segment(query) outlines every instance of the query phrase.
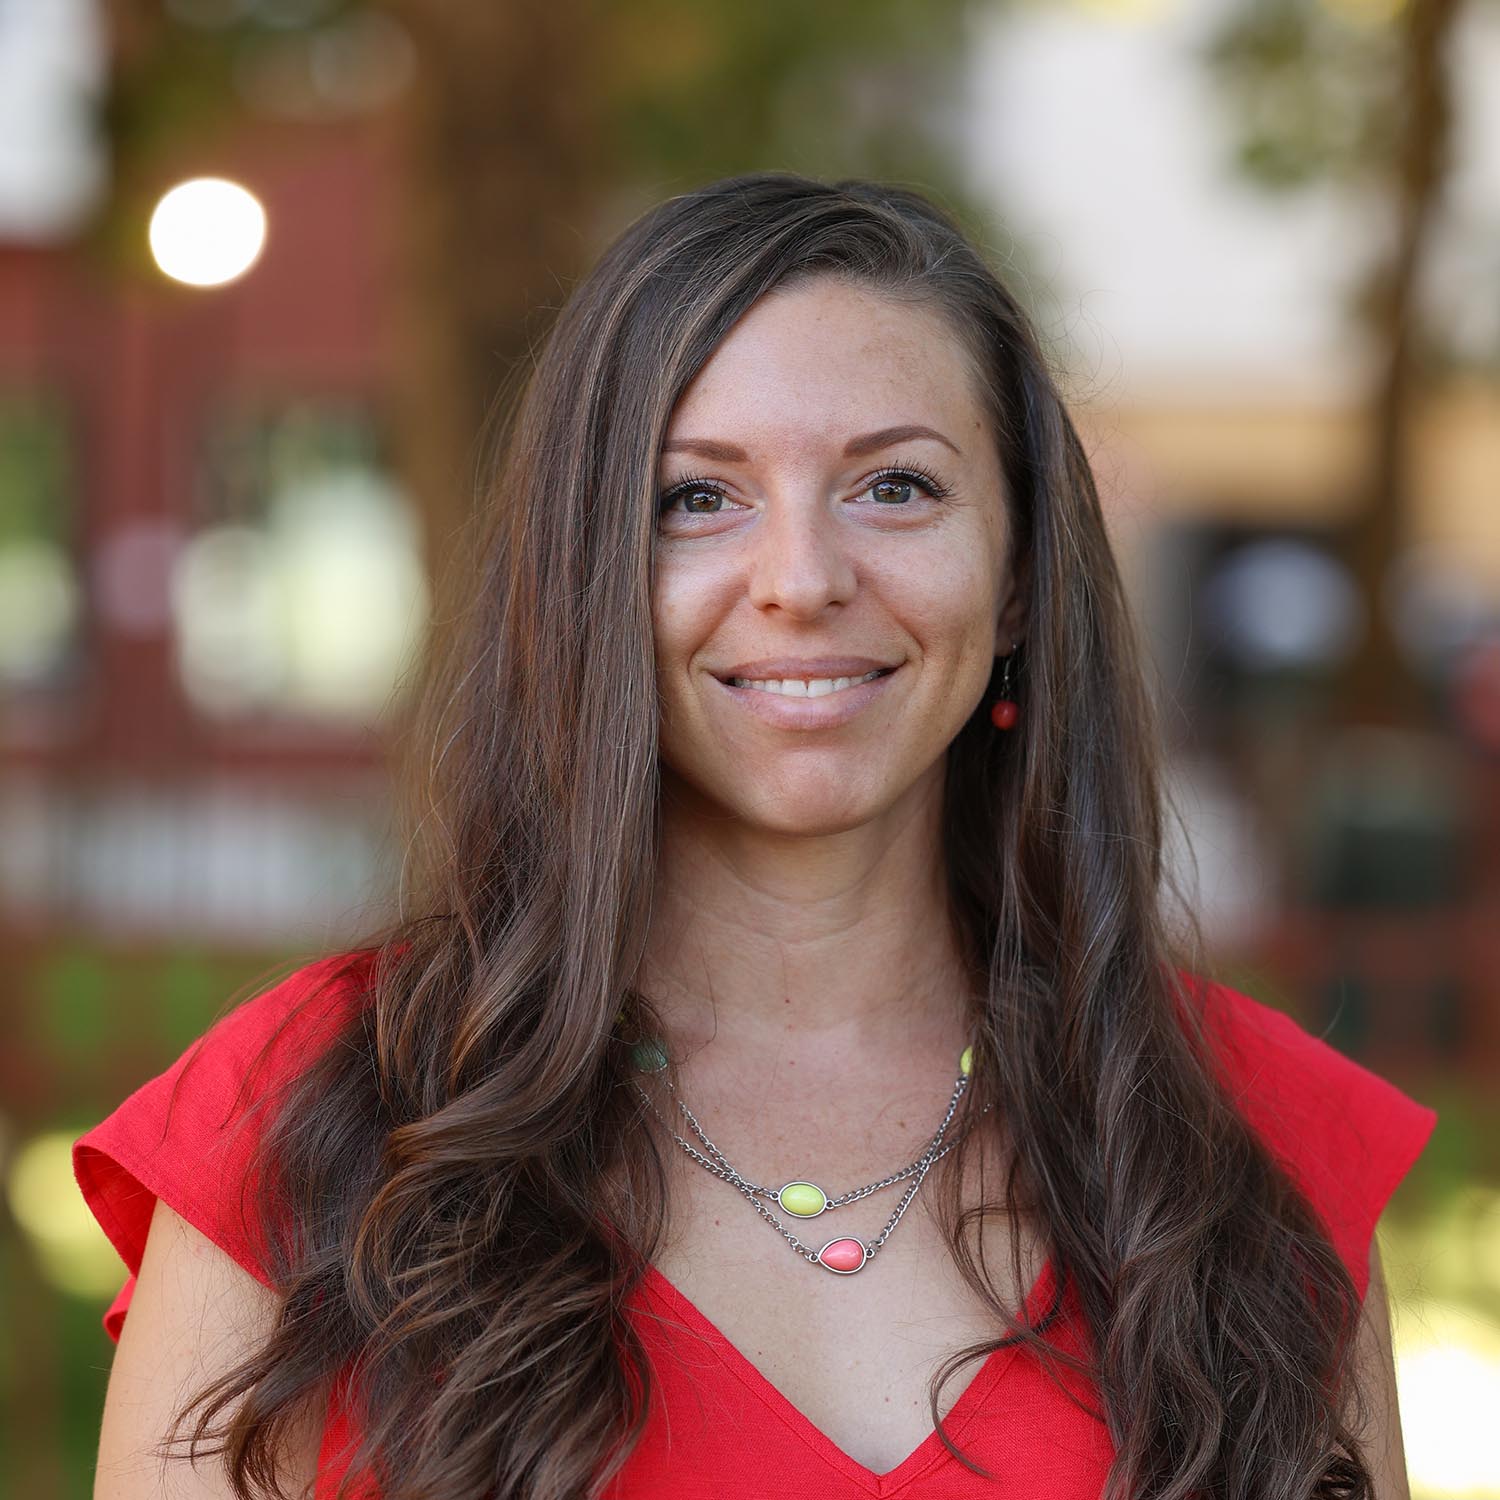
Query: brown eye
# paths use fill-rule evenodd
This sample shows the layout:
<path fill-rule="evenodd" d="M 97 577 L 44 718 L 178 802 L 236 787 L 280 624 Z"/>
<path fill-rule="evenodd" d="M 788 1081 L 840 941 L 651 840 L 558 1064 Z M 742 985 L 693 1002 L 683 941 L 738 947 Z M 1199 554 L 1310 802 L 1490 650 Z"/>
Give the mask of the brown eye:
<path fill-rule="evenodd" d="M 909 499 L 912 486 L 911 481 L 899 478 L 885 478 L 875 482 L 871 487 L 876 500 L 885 503 L 904 503 Z"/>
<path fill-rule="evenodd" d="M 682 482 L 663 493 L 659 503 L 659 513 L 670 511 L 676 501 L 681 501 L 683 513 L 695 515 L 715 514 L 720 509 L 725 498 L 722 491 L 706 481 L 689 479 Z"/>
<path fill-rule="evenodd" d="M 953 491 L 934 475 L 917 464 L 904 463 L 884 469 L 869 480 L 863 493 L 871 494 L 879 504 L 903 506 L 912 501 L 914 489 L 929 498 L 939 500 L 949 497 Z"/>

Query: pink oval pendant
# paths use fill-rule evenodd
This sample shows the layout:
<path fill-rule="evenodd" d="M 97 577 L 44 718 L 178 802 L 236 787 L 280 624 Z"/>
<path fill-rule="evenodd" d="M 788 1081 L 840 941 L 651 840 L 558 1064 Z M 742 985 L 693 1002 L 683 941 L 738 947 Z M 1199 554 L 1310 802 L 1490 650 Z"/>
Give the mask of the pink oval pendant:
<path fill-rule="evenodd" d="M 820 1250 L 818 1260 L 827 1268 L 839 1274 L 850 1274 L 859 1270 L 868 1258 L 865 1245 L 858 1239 L 846 1237 L 830 1241 Z"/>

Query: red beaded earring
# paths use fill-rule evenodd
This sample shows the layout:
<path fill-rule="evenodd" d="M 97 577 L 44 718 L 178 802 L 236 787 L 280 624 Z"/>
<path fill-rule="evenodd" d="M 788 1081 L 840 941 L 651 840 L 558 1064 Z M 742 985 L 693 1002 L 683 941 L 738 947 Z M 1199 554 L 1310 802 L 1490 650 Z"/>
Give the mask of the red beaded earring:
<path fill-rule="evenodd" d="M 1014 726 L 1019 716 L 1019 706 L 1011 696 L 1012 689 L 1011 680 L 1012 665 L 1016 647 L 1013 645 L 1011 651 L 1002 658 L 1002 671 L 1000 687 L 1000 696 L 991 704 L 990 715 L 993 723 L 997 729 L 1008 730 Z"/>

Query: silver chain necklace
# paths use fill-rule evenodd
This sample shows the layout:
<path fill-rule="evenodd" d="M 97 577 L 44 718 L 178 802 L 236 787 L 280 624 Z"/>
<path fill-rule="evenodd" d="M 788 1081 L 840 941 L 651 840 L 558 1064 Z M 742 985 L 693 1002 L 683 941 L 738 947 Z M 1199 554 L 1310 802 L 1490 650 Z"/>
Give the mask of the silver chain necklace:
<path fill-rule="evenodd" d="M 631 1055 L 641 1073 L 661 1073 L 689 1127 L 709 1155 L 704 1155 L 674 1130 L 640 1082 L 631 1081 L 648 1106 L 690 1158 L 715 1176 L 736 1188 L 801 1258 L 841 1275 L 855 1274 L 875 1256 L 910 1204 L 928 1171 L 958 1143 L 942 1143 L 967 1088 L 973 1049 L 967 1046 L 959 1058 L 959 1072 L 947 1110 L 933 1137 L 915 1161 L 891 1175 L 833 1198 L 807 1179 L 796 1179 L 776 1189 L 752 1182 L 737 1171 L 704 1131 L 665 1073 L 668 1060 L 659 1042 L 639 1043 Z M 794 1218 L 809 1218 L 858 1201 L 914 1175 L 914 1179 L 877 1237 L 868 1243 L 852 1236 L 835 1237 L 816 1250 L 800 1241 L 760 1200 L 767 1197 Z"/>

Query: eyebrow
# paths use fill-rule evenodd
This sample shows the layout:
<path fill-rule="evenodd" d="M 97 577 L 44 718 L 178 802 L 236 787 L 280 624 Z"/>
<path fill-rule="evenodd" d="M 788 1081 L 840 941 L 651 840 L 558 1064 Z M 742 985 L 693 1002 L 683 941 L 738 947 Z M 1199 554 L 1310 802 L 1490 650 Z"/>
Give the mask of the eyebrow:
<path fill-rule="evenodd" d="M 923 424 L 902 424 L 884 428 L 852 438 L 845 446 L 844 457 L 861 457 L 898 443 L 925 438 L 942 443 L 961 457 L 961 449 L 943 434 Z M 748 454 L 738 446 L 715 439 L 682 438 L 666 441 L 662 447 L 662 453 L 691 452 L 711 460 L 721 462 L 747 462 Z"/>

